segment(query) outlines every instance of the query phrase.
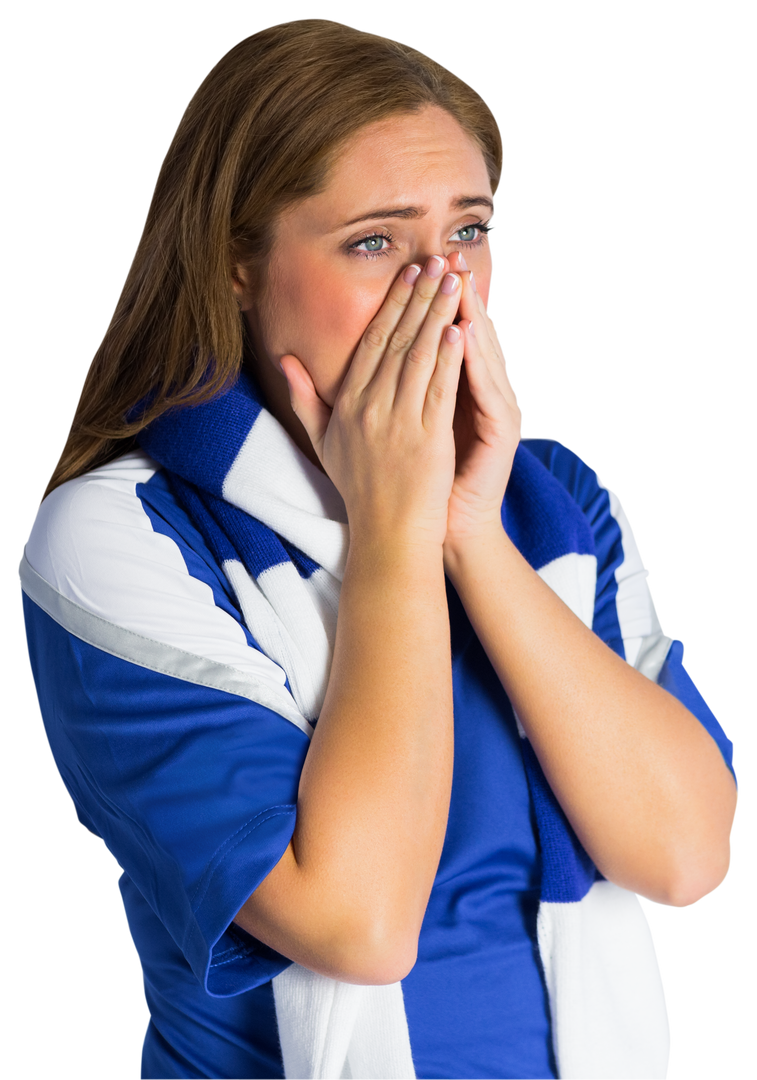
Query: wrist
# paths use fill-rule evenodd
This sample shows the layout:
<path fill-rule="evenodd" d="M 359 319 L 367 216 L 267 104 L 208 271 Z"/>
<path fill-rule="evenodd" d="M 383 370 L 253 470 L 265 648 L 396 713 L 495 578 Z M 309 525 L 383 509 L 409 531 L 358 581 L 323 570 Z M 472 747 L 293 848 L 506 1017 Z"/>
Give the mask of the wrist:
<path fill-rule="evenodd" d="M 370 565 L 374 566 L 377 572 L 390 572 L 392 568 L 408 567 L 435 568 L 443 569 L 443 545 L 440 541 L 426 538 L 417 534 L 380 533 L 376 531 L 355 530 L 351 528 L 348 556 L 348 564 L 365 566 Z"/>
<path fill-rule="evenodd" d="M 448 535 L 445 539 L 443 551 L 445 573 L 454 585 L 473 574 L 486 577 L 491 570 L 494 560 L 500 561 L 504 557 L 519 554 L 505 531 L 500 518 L 474 531 L 461 535 Z"/>

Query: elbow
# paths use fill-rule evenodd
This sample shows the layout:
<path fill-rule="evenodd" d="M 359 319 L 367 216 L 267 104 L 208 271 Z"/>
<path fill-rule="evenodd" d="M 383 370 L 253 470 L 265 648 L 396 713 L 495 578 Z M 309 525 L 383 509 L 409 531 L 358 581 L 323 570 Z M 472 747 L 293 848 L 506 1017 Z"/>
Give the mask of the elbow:
<path fill-rule="evenodd" d="M 663 902 L 671 906 L 684 907 L 695 903 L 718 887 L 726 877 L 730 861 L 730 832 L 735 809 L 735 791 L 729 783 L 728 790 L 729 798 L 717 818 L 710 818 L 710 829 L 700 826 L 685 839 L 681 838 L 669 853 L 667 863 L 669 870 Z"/>
<path fill-rule="evenodd" d="M 354 958 L 343 966 L 340 972 L 336 977 L 339 981 L 361 985 L 389 985 L 404 980 L 412 969 L 417 958 L 417 954 L 410 958 L 405 953 L 394 956 L 388 953 L 371 959 L 360 958 Z"/>
<path fill-rule="evenodd" d="M 389 985 L 402 980 L 409 974 L 417 960 L 418 935 L 405 932 L 386 934 L 379 932 L 375 926 L 363 931 L 345 935 L 329 966 L 332 970 L 323 972 L 340 981 L 362 985 Z"/>
<path fill-rule="evenodd" d="M 725 878 L 729 866 L 730 856 L 730 849 L 727 843 L 718 850 L 701 855 L 696 859 L 690 859 L 686 865 L 680 866 L 666 876 L 661 888 L 661 895 L 653 897 L 657 902 L 676 907 L 684 907 L 692 905 L 718 887 Z"/>

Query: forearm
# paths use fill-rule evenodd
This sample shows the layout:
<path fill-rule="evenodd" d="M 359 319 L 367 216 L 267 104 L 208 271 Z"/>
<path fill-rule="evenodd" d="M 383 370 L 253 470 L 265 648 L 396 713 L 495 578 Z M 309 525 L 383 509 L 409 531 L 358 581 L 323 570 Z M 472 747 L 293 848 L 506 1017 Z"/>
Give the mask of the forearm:
<path fill-rule="evenodd" d="M 607 879 L 661 902 L 687 903 L 717 886 L 728 865 L 728 838 L 735 805 L 735 786 L 716 745 L 700 723 L 677 700 L 626 664 L 580 621 L 528 565 L 500 529 L 445 556 L 447 572 L 531 742 L 554 793 L 590 856 Z"/>
<path fill-rule="evenodd" d="M 254 920 L 253 934 L 313 970 L 354 981 L 394 981 L 413 965 L 418 935 L 441 852 L 450 800 L 453 752 L 452 698 L 449 630 L 441 547 L 434 558 L 430 550 L 352 543 L 342 586 L 336 641 L 328 689 L 300 780 L 296 829 L 288 852 L 246 905 Z"/>

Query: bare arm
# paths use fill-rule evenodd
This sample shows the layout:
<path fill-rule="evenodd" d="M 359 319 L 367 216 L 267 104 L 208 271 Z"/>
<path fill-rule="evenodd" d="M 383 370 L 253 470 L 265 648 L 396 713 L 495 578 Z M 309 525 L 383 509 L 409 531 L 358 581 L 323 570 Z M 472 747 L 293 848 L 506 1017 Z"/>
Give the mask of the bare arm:
<path fill-rule="evenodd" d="M 415 963 L 418 936 L 441 853 L 450 801 L 453 752 L 451 656 L 443 563 L 446 510 L 454 471 L 453 412 L 462 354 L 461 332 L 445 335 L 459 304 L 459 278 L 454 296 L 441 293 L 440 279 L 423 273 L 415 290 L 400 278 L 357 352 L 332 412 L 317 398 L 308 376 L 291 356 L 284 361 L 298 412 L 322 461 L 346 501 L 350 526 L 350 550 L 341 592 L 335 648 L 327 693 L 301 776 L 295 834 L 283 857 L 239 912 L 235 920 L 253 935 L 309 969 L 352 983 L 391 983 L 403 977 Z"/>
<path fill-rule="evenodd" d="M 441 552 L 365 545 L 351 548 L 341 594 L 336 645 L 327 695 L 300 780 L 296 832 L 282 860 L 262 883 L 236 918 L 240 925 L 288 957 L 328 976 L 361 983 L 397 981 L 413 967 L 418 935 L 442 849 L 450 798 L 453 750 L 449 628 Z"/>
<path fill-rule="evenodd" d="M 736 801 L 735 784 L 712 737 L 679 701 L 626 664 L 580 621 L 528 565 L 504 533 L 500 510 L 519 434 L 520 417 L 493 326 L 478 295 L 466 283 L 460 309 L 467 320 L 465 364 L 466 390 L 459 395 L 455 425 L 457 460 L 445 541 L 445 565 L 472 623 L 528 735 L 552 789 L 588 853 L 606 878 L 655 900 L 680 905 L 692 902 L 718 885 L 728 869 L 729 834 Z"/>
<path fill-rule="evenodd" d="M 719 884 L 728 869 L 730 829 L 736 804 L 736 786 L 713 739 L 694 716 L 671 695 L 624 662 L 568 609 L 523 559 L 501 528 L 447 555 L 448 570 L 477 633 L 523 725 L 552 788 L 587 852 L 607 879 L 659 902 L 680 905 L 694 902 Z"/>

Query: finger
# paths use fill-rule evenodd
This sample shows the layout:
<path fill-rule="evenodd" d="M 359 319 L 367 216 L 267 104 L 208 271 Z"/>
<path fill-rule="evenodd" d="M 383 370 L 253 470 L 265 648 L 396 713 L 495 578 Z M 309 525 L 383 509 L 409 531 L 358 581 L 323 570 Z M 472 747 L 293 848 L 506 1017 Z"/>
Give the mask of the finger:
<path fill-rule="evenodd" d="M 281 358 L 280 365 L 287 381 L 292 408 L 305 429 L 321 462 L 324 437 L 331 417 L 332 410 L 318 395 L 311 377 L 297 357 L 289 353 Z"/>
<path fill-rule="evenodd" d="M 464 336 L 464 351 L 466 375 L 471 393 L 477 404 L 485 414 L 489 414 L 492 407 L 492 393 L 501 399 L 502 395 L 491 371 L 474 324 L 471 320 L 463 320 L 459 324 Z"/>
<path fill-rule="evenodd" d="M 429 384 L 437 366 L 439 352 L 446 329 L 454 322 L 458 311 L 461 289 L 460 277 L 455 274 L 447 274 L 431 304 L 416 339 L 405 356 L 396 393 L 395 401 L 397 408 L 409 408 L 414 411 L 422 406 L 428 391 Z"/>
<path fill-rule="evenodd" d="M 383 304 L 364 332 L 341 386 L 340 393 L 362 389 L 371 381 L 383 359 L 388 344 L 401 320 L 406 313 L 407 307 L 413 296 L 415 282 L 422 273 L 422 267 L 415 263 L 403 269 L 391 287 Z"/>
<path fill-rule="evenodd" d="M 376 377 L 378 384 L 391 388 L 393 397 L 400 378 L 407 354 L 416 341 L 430 309 L 444 280 L 448 265 L 447 260 L 435 254 L 428 259 L 422 273 L 418 277 L 412 296 L 406 310 L 387 344 L 385 357 Z M 451 322 L 453 317 L 444 321 Z"/>
<path fill-rule="evenodd" d="M 472 271 L 462 274 L 463 287 L 460 302 L 460 313 L 464 319 L 470 320 L 473 324 L 479 347 L 489 351 L 488 359 L 496 371 L 504 373 L 508 359 L 494 319 L 487 312 L 480 294 L 476 292 L 475 279 Z M 497 378 L 502 378 L 498 373 Z"/>
<path fill-rule="evenodd" d="M 437 425 L 451 428 L 454 416 L 458 388 L 464 353 L 464 334 L 457 325 L 448 325 L 444 332 L 438 349 L 437 362 L 431 378 L 428 383 L 422 416 L 423 425 L 427 430 Z"/>
<path fill-rule="evenodd" d="M 471 393 L 478 407 L 483 414 L 493 419 L 501 417 L 502 405 L 514 410 L 518 409 L 516 398 L 508 379 L 503 362 L 493 364 L 487 359 L 488 345 L 482 347 L 475 324 L 469 320 L 464 320 L 460 324 L 465 336 L 465 371 Z"/>

